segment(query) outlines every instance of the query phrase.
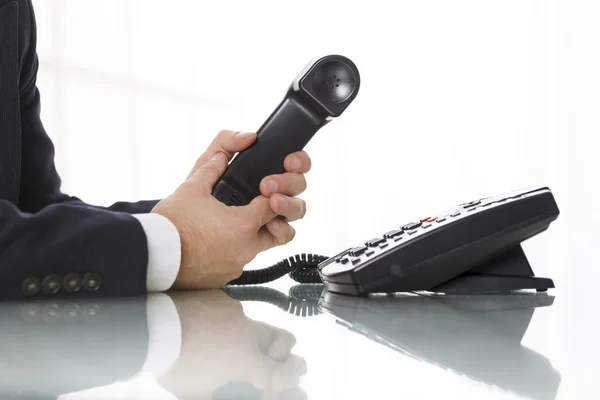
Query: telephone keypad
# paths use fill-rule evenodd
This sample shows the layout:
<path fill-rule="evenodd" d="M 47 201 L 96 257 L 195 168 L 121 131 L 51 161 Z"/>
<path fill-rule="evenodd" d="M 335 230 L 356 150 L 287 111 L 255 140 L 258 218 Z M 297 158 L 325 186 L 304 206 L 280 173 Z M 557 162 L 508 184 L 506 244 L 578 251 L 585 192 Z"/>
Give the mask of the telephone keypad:
<path fill-rule="evenodd" d="M 333 261 L 343 264 L 347 264 L 350 260 L 352 265 L 359 265 L 363 255 L 365 260 L 373 258 L 370 256 L 378 256 L 392 250 L 396 244 L 406 237 L 405 233 L 411 237 L 406 240 L 412 239 L 422 232 L 429 231 L 434 224 L 437 226 L 448 224 L 463 216 L 469 215 L 473 212 L 494 205 L 521 197 L 525 194 L 521 193 L 516 195 L 506 196 L 500 196 L 467 202 L 461 204 L 453 211 L 438 214 L 438 216 L 424 218 L 419 220 L 421 222 L 412 222 L 404 225 L 397 229 L 392 230 L 385 233 L 380 237 L 374 238 L 368 241 L 363 245 L 351 248 L 345 252 L 343 256 L 339 256 Z"/>

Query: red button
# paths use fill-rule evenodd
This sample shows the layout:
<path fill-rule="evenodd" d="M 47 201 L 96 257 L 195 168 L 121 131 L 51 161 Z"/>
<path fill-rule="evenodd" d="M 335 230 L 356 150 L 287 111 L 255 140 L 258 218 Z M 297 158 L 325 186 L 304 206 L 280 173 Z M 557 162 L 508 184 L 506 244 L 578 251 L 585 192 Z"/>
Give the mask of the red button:
<path fill-rule="evenodd" d="M 426 222 L 432 217 L 426 217 L 428 218 L 421 219 L 420 222 Z"/>
<path fill-rule="evenodd" d="M 438 217 L 429 217 L 424 219 L 421 219 L 420 223 L 421 222 L 431 222 L 435 221 Z"/>

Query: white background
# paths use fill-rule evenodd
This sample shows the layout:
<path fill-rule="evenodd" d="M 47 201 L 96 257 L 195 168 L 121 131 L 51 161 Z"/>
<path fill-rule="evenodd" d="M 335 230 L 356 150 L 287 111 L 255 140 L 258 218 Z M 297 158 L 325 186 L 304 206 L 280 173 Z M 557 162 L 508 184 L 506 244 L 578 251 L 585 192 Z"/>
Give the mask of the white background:
<path fill-rule="evenodd" d="M 266 1 L 114 0 L 36 0 L 43 120 L 56 145 L 56 162 L 67 192 L 95 204 L 166 197 L 179 183 L 219 129 L 256 130 L 278 103 L 291 80 L 309 60 L 321 55 L 340 52 L 354 60 L 361 72 L 362 86 L 358 97 L 342 117 L 319 132 L 308 147 L 315 167 L 309 176 L 307 219 L 296 224 L 298 235 L 294 243 L 259 257 L 251 267 L 261 266 L 293 253 L 310 251 L 329 255 L 395 226 L 473 198 L 478 198 L 533 185 L 547 185 L 553 190 L 563 213 L 561 220 L 580 212 L 588 220 L 599 221 L 599 209 L 577 202 L 575 207 L 565 207 L 571 200 L 585 197 L 592 205 L 600 192 L 596 181 L 599 166 L 596 136 L 600 133 L 600 58 L 597 2 L 523 1 L 372 1 L 310 0 L 299 2 Z M 550 247 L 560 236 L 557 228 L 530 246 Z M 569 275 L 559 270 L 546 270 L 542 259 L 540 271 L 568 281 Z"/>
<path fill-rule="evenodd" d="M 589 227 L 600 222 L 598 181 L 600 118 L 600 17 L 598 1 L 516 0 L 361 1 L 337 0 L 274 1 L 112 0 L 34 0 L 37 11 L 43 120 L 57 147 L 57 164 L 67 192 L 95 204 L 166 197 L 180 182 L 219 129 L 256 130 L 281 99 L 289 83 L 308 61 L 320 55 L 340 53 L 353 59 L 361 71 L 362 85 L 359 95 L 345 114 L 322 130 L 308 146 L 314 166 L 304 198 L 308 201 L 307 219 L 296 224 L 298 235 L 293 243 L 260 256 L 248 268 L 260 267 L 301 251 L 332 254 L 399 225 L 471 199 L 536 185 L 550 186 L 563 213 L 549 231 L 527 243 L 526 249 L 538 274 L 554 278 L 560 291 L 593 290 L 600 276 L 594 254 L 600 236 Z M 541 329 L 537 337 L 544 337 L 544 328 L 570 333 L 585 314 L 572 314 Z M 580 357 L 557 346 L 553 355 L 569 364 Z M 576 375 L 563 384 L 573 389 L 591 376 Z M 592 339 L 592 334 L 582 332 L 578 340 Z M 570 296 L 557 298 L 569 305 Z M 596 300 L 583 291 L 583 298 Z"/>

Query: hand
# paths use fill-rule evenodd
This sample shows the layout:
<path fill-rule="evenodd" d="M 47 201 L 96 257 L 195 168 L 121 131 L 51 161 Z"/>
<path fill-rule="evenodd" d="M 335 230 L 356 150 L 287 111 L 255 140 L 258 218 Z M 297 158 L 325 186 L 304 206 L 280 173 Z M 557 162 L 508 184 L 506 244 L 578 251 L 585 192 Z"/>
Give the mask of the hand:
<path fill-rule="evenodd" d="M 307 398 L 299 386 L 301 376 L 307 372 L 307 366 L 304 359 L 291 352 L 297 341 L 292 333 L 261 322 L 255 321 L 247 317 L 240 302 L 230 297 L 225 292 L 212 290 L 199 292 L 179 291 L 168 293 L 175 304 L 181 321 L 182 337 L 180 356 L 169 372 L 158 380 L 159 384 L 179 399 L 196 398 L 216 398 L 215 392 L 226 392 L 231 383 L 239 383 L 246 382 L 261 393 L 260 399 L 296 398 Z M 227 398 L 234 397 L 231 392 Z"/>
<path fill-rule="evenodd" d="M 257 254 L 270 248 L 288 243 L 295 237 L 295 230 L 288 222 L 303 218 L 306 211 L 305 201 L 293 197 L 302 193 L 306 187 L 305 173 L 310 170 L 311 162 L 306 152 L 299 152 L 289 155 L 284 162 L 285 173 L 266 177 L 260 184 L 261 195 L 256 198 L 247 206 L 229 207 L 218 201 L 211 195 L 213 187 L 225 171 L 234 154 L 250 146 L 256 139 L 256 134 L 221 131 L 203 155 L 199 158 L 185 182 L 170 196 L 159 202 L 152 211 L 169 219 L 180 233 L 182 254 L 180 269 L 173 288 L 180 289 L 219 288 L 241 275 L 244 266 L 255 258 Z"/>

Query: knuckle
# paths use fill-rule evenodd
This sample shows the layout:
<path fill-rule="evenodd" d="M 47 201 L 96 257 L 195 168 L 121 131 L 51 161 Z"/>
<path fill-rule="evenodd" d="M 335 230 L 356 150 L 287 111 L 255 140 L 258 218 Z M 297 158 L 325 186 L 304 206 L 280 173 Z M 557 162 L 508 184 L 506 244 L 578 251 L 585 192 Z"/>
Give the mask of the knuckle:
<path fill-rule="evenodd" d="M 197 158 L 195 164 L 194 163 L 194 168 L 198 168 L 202 166 L 204 162 L 203 161 L 203 156 L 201 156 Z"/>
<path fill-rule="evenodd" d="M 217 166 L 213 163 L 210 163 L 210 162 L 201 166 L 201 170 L 202 169 L 206 171 L 215 171 L 217 170 Z"/>
<path fill-rule="evenodd" d="M 284 196 L 278 195 L 273 195 L 269 200 L 269 205 L 272 211 L 276 214 L 281 214 L 283 211 L 283 207 L 285 200 Z"/>
<path fill-rule="evenodd" d="M 202 165 L 201 167 L 203 170 L 214 171 L 218 169 L 218 163 L 213 161 L 214 160 L 210 160 Z"/>
<path fill-rule="evenodd" d="M 223 130 L 219 131 L 216 137 L 218 141 L 224 140 L 232 135 L 232 132 L 229 130 Z"/>
<path fill-rule="evenodd" d="M 201 169 L 213 173 L 221 173 L 221 170 L 227 166 L 224 166 L 222 160 L 212 160 L 202 165 Z"/>

